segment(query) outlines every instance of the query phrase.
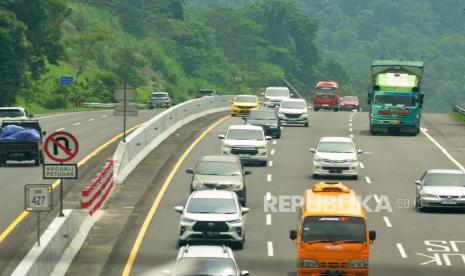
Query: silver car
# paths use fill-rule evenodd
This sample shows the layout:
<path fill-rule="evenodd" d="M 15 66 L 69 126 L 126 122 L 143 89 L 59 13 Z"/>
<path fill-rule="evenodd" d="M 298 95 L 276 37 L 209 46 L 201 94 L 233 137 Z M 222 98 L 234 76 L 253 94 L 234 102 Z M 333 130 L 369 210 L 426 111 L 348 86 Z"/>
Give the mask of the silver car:
<path fill-rule="evenodd" d="M 236 194 L 232 191 L 210 190 L 201 190 L 199 191 L 194 191 L 190 196 L 185 207 L 181 206 L 174 207 L 175 211 L 181 214 L 178 244 L 181 246 L 192 241 L 215 241 L 223 243 L 230 242 L 234 244 L 237 248 L 241 249 L 245 240 L 245 214 L 249 212 L 249 208 L 242 207 Z"/>
<path fill-rule="evenodd" d="M 156 107 L 164 107 L 168 108 L 172 106 L 172 100 L 167 92 L 153 92 L 150 97 L 148 104 L 149 109 L 152 109 Z"/>
<path fill-rule="evenodd" d="M 247 187 L 245 179 L 245 175 L 250 175 L 251 171 L 244 170 L 241 162 L 238 156 L 232 155 L 206 155 L 208 156 L 203 156 L 198 160 L 194 169 L 186 169 L 186 173 L 189 173 L 193 175 L 192 177 L 190 191 L 191 193 L 196 190 L 214 189 L 217 190 L 231 190 L 237 193 L 242 206 L 245 206 L 246 202 Z"/>
<path fill-rule="evenodd" d="M 191 246 L 187 245 L 180 248 L 178 254 L 176 262 L 172 276 L 201 275 L 217 275 L 240 276 L 250 275 L 248 271 L 241 271 L 238 266 L 234 257 L 233 252 L 228 246 L 200 245 L 195 245 Z"/>
<path fill-rule="evenodd" d="M 417 210 L 422 211 L 427 208 L 436 207 L 465 207 L 465 172 L 460 170 L 442 169 L 430 169 L 423 174 L 420 180 L 416 181 L 416 206 Z"/>

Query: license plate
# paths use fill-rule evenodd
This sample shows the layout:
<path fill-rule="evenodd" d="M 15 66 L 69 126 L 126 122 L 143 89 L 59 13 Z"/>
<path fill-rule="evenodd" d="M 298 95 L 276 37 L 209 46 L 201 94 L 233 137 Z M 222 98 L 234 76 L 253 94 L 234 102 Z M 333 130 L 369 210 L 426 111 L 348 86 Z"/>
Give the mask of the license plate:
<path fill-rule="evenodd" d="M 342 173 L 342 169 L 336 168 L 332 169 L 331 170 L 330 168 L 329 173 Z"/>
<path fill-rule="evenodd" d="M 456 205 L 457 203 L 457 201 L 456 200 L 448 199 L 444 199 L 446 200 L 442 200 L 442 204 L 449 205 Z"/>
<path fill-rule="evenodd" d="M 399 125 L 400 123 L 400 121 L 390 121 L 389 124 L 395 125 Z"/>
<path fill-rule="evenodd" d="M 205 232 L 202 234 L 206 237 L 212 238 L 213 237 L 217 237 L 219 236 L 219 232 L 213 232 L 207 231 L 209 232 Z"/>

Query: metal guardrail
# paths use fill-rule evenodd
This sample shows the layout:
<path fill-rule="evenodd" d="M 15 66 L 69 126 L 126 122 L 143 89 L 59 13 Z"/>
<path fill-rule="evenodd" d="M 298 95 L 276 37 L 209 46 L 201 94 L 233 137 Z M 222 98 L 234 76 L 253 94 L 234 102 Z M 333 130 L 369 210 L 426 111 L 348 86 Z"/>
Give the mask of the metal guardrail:
<path fill-rule="evenodd" d="M 452 107 L 452 110 L 459 113 L 463 115 L 465 115 L 465 103 L 461 104 L 460 104 Z"/>
<path fill-rule="evenodd" d="M 82 103 L 82 106 L 85 107 L 103 108 L 112 108 L 116 106 L 117 105 L 123 105 L 120 103 Z M 140 109 L 143 108 L 147 108 L 147 106 L 146 104 L 136 103 L 138 104 L 134 104 Z M 132 104 L 127 104 L 130 105 L 134 105 Z"/>
<path fill-rule="evenodd" d="M 196 119 L 209 114 L 229 110 L 230 106 L 230 101 L 233 96 L 216 96 L 190 100 L 165 110 L 146 122 L 126 138 L 126 142 L 120 142 L 113 156 L 114 166 L 114 178 L 116 183 L 122 183 L 126 177 L 130 174 L 141 161 L 166 138 L 184 125 Z"/>

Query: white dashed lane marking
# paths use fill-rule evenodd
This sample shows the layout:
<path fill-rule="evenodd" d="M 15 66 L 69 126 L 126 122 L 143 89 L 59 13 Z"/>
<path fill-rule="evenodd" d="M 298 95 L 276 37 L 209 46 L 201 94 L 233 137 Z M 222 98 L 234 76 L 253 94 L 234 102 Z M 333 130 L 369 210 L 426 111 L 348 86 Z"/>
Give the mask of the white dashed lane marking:
<path fill-rule="evenodd" d="M 273 140 L 272 144 L 275 145 L 277 144 L 277 141 L 275 140 Z"/>
<path fill-rule="evenodd" d="M 349 131 L 352 132 L 354 130 L 351 128 L 349 128 Z"/>
<path fill-rule="evenodd" d="M 269 256 L 274 256 L 273 248 L 273 244 L 272 241 L 268 241 L 267 244 L 268 257 Z"/>
<path fill-rule="evenodd" d="M 266 194 L 266 201 L 271 201 L 271 194 L 272 193 L 268 192 Z"/>
<path fill-rule="evenodd" d="M 77 126 L 81 124 L 82 123 L 75 123 L 72 125 Z"/>
<path fill-rule="evenodd" d="M 271 167 L 273 166 L 273 162 L 271 159 L 268 163 L 268 166 Z"/>
<path fill-rule="evenodd" d="M 272 180 L 272 176 L 273 175 L 269 174 L 267 176 L 267 182 L 271 182 Z"/>
<path fill-rule="evenodd" d="M 362 168 L 363 170 L 364 166 L 364 165 L 361 161 L 359 164 L 360 168 Z"/>
<path fill-rule="evenodd" d="M 93 118 L 91 118 L 87 120 L 90 122 L 96 120 Z"/>
<path fill-rule="evenodd" d="M 396 243 L 397 249 L 398 247 L 399 252 L 402 257 L 403 258 L 407 258 L 406 252 L 405 251 L 401 243 Z"/>
<path fill-rule="evenodd" d="M 350 137 L 353 138 L 355 136 L 352 134 L 350 134 Z"/>
<path fill-rule="evenodd" d="M 107 115 L 102 115 L 102 118 L 107 118 Z"/>
<path fill-rule="evenodd" d="M 266 225 L 271 225 L 272 223 L 271 224 L 272 217 L 271 219 L 271 214 L 266 214 Z"/>
<path fill-rule="evenodd" d="M 384 216 L 383 218 L 385 222 L 387 227 L 390 228 L 392 227 L 392 225 L 388 217 Z"/>
<path fill-rule="evenodd" d="M 365 179 L 368 184 L 371 184 L 372 183 L 370 178 L 367 176 L 366 175 Z"/>
<path fill-rule="evenodd" d="M 275 155 L 275 150 L 273 148 L 270 153 L 272 154 L 270 155 Z"/>

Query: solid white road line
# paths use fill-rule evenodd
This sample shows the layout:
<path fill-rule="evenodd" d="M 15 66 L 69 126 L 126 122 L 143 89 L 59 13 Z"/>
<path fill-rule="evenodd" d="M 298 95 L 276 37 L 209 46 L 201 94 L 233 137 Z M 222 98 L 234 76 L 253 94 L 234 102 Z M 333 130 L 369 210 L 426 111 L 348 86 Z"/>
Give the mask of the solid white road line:
<path fill-rule="evenodd" d="M 274 256 L 273 248 L 273 244 L 272 241 L 267 241 L 267 246 L 268 256 Z"/>
<path fill-rule="evenodd" d="M 383 218 L 385 222 L 387 227 L 390 228 L 392 227 L 392 225 L 388 217 L 384 216 Z"/>
<path fill-rule="evenodd" d="M 271 159 L 268 163 L 268 166 L 271 167 L 273 166 L 273 162 Z"/>
<path fill-rule="evenodd" d="M 80 123 L 75 123 L 72 125 L 76 126 L 80 125 Z"/>
<path fill-rule="evenodd" d="M 447 150 L 443 147 L 431 136 L 427 133 L 427 129 L 425 128 L 421 128 L 421 132 L 431 141 L 449 158 L 458 168 L 464 172 L 465 172 L 465 168 L 453 157 L 450 154 Z"/>
<path fill-rule="evenodd" d="M 272 154 L 270 155 L 275 155 L 275 149 L 272 149 L 270 153 Z"/>
<path fill-rule="evenodd" d="M 403 258 L 407 258 L 406 252 L 405 251 L 401 243 L 396 243 L 397 249 L 398 247 L 399 252 L 402 257 Z"/>
<path fill-rule="evenodd" d="M 273 140 L 272 144 L 275 145 L 277 144 L 277 140 Z"/>
<path fill-rule="evenodd" d="M 55 131 L 62 131 L 66 129 L 64 128 L 60 128 Z"/>
<path fill-rule="evenodd" d="M 359 162 L 360 169 L 361 167 L 363 169 L 364 168 L 364 164 L 361 162 Z"/>
<path fill-rule="evenodd" d="M 267 176 L 267 182 L 271 182 L 272 180 L 272 176 L 273 175 L 269 174 Z"/>
<path fill-rule="evenodd" d="M 271 194 L 272 193 L 268 192 L 266 194 L 266 199 L 267 201 L 271 201 Z"/>
<path fill-rule="evenodd" d="M 87 120 L 90 122 L 96 120 L 93 118 L 91 118 Z"/>
<path fill-rule="evenodd" d="M 367 176 L 366 175 L 365 179 L 368 184 L 371 184 L 372 183 L 370 178 Z"/>
<path fill-rule="evenodd" d="M 266 225 L 271 225 L 272 224 L 271 221 L 271 214 L 266 214 Z"/>
<path fill-rule="evenodd" d="M 380 201 L 379 197 L 375 194 L 373 196 L 376 202 L 379 203 L 380 203 Z"/>

